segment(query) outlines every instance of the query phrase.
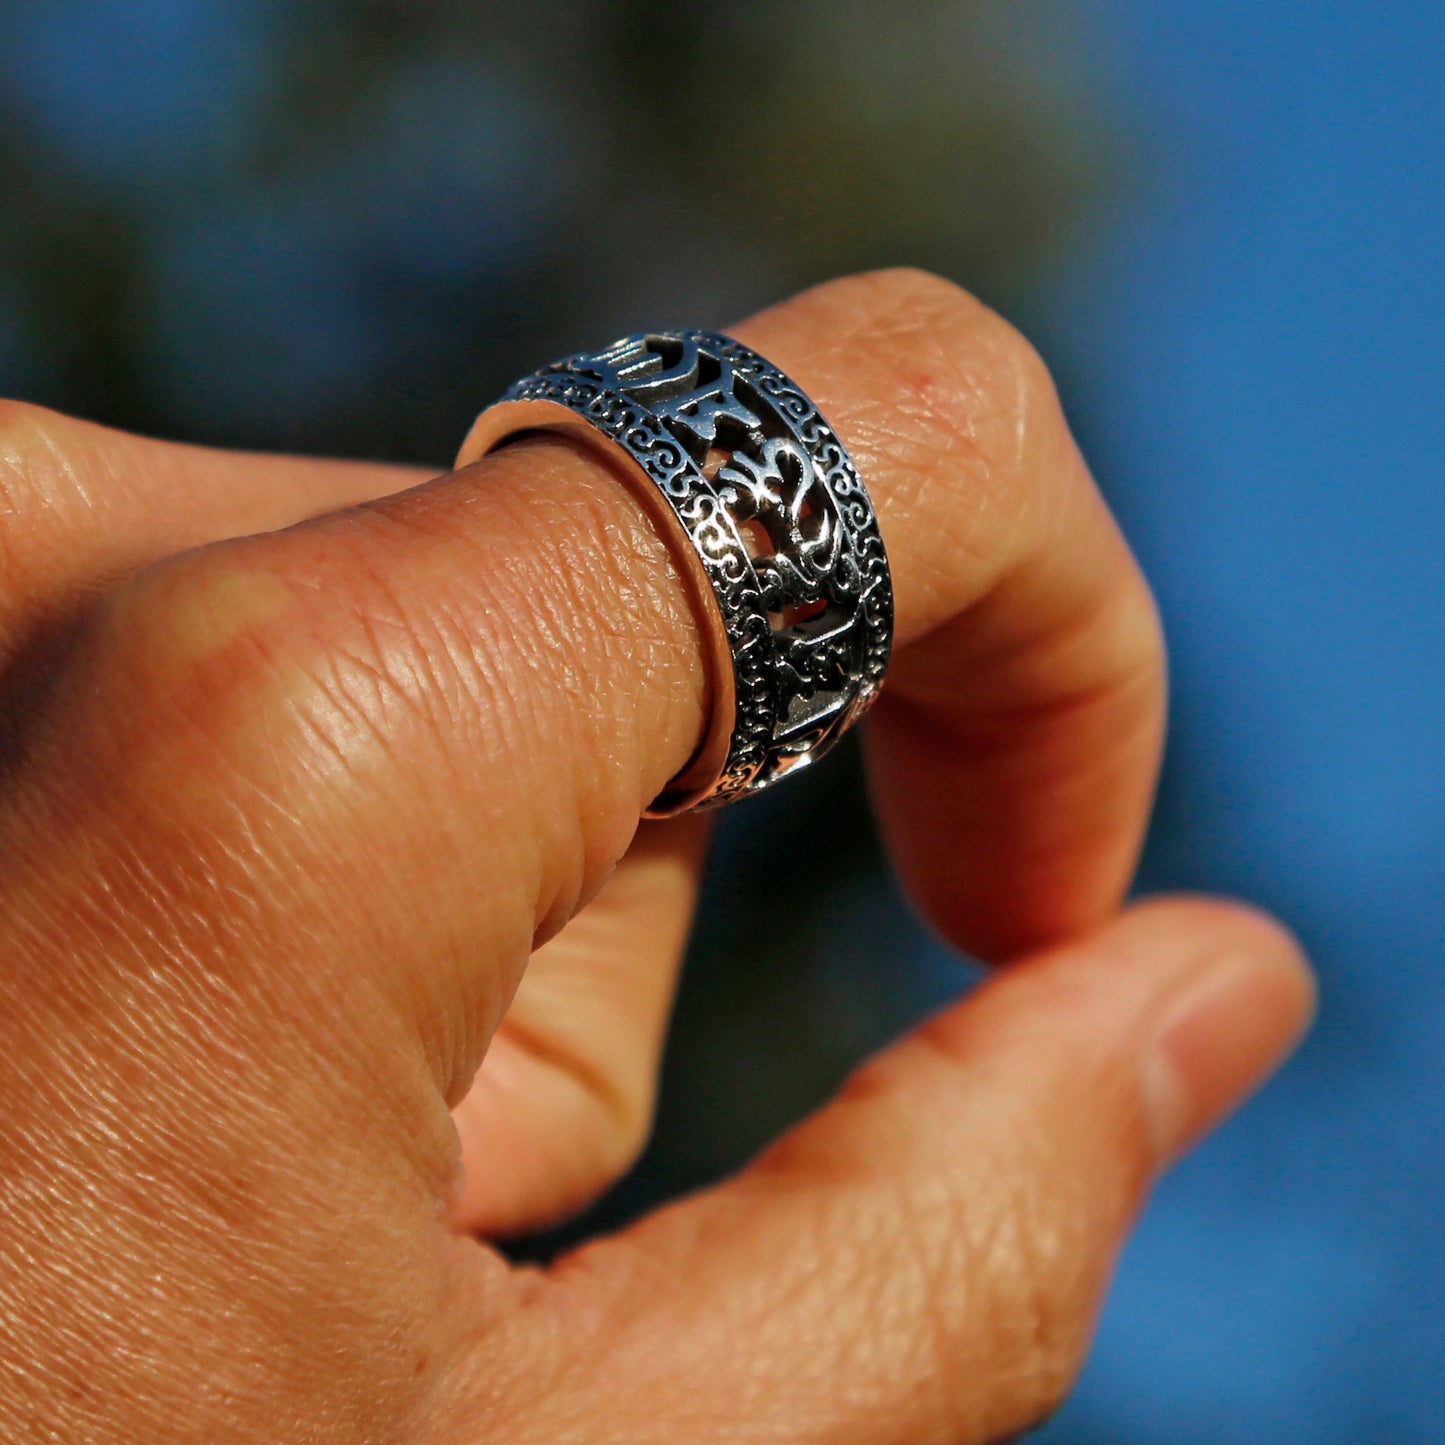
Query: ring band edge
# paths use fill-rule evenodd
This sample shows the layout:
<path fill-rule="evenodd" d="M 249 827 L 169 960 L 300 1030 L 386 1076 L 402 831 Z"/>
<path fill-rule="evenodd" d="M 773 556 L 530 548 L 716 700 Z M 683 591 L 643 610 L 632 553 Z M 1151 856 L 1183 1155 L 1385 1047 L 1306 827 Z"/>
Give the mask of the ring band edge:
<path fill-rule="evenodd" d="M 704 707 L 707 720 L 694 753 L 641 815 L 652 820 L 675 816 L 707 803 L 712 784 L 727 760 L 736 719 L 736 681 L 721 608 L 681 519 L 648 473 L 620 442 L 580 418 L 561 402 L 534 398 L 500 400 L 478 416 L 457 454 L 457 471 L 532 433 L 557 436 L 583 448 L 591 458 L 604 464 L 641 506 L 670 556 L 684 589 L 700 638 L 705 674 Z"/>

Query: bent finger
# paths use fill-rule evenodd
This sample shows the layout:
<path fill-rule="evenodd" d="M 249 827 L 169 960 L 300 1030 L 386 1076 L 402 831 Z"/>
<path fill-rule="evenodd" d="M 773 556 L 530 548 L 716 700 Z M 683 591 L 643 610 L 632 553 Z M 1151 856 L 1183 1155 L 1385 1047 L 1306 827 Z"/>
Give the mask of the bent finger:
<path fill-rule="evenodd" d="M 645 1142 L 653 1114 L 659 1056 L 696 897 L 708 830 L 705 816 L 694 814 L 642 825 L 627 854 L 595 899 L 533 956 L 469 1092 L 453 1112 L 460 1138 L 464 1185 L 453 1214 L 460 1226 L 492 1238 L 547 1226 L 583 1207 L 629 1168 Z"/>
<path fill-rule="evenodd" d="M 547 1297 L 568 1347 L 562 1387 L 520 1408 L 526 1439 L 569 1439 L 585 1420 L 605 1418 L 630 1441 L 760 1439 L 842 1445 L 963 1445 L 1000 1439 L 1037 1422 L 1057 1404 L 1080 1363 L 1117 1248 L 1153 1175 L 1259 1082 L 1297 1039 L 1309 1016 L 1313 986 L 1293 942 L 1275 926 L 1242 909 L 1196 899 L 1147 903 L 1089 939 L 1018 965 L 863 1068 L 833 1101 L 734 1180 L 559 1261 Z"/>
<path fill-rule="evenodd" d="M 883 493 L 877 502 L 895 577 L 901 642 L 867 733 L 873 797 L 891 857 L 907 887 L 950 941 L 986 957 L 1004 957 L 1098 925 L 1118 904 L 1134 868 L 1157 772 L 1164 722 L 1164 647 L 1152 596 L 1075 444 L 1047 370 L 1028 342 L 996 314 L 925 275 L 890 273 L 862 280 L 895 299 L 895 325 L 880 324 L 847 288 L 819 288 L 783 308 L 789 324 L 775 329 L 769 312 L 742 328 L 786 370 L 796 367 L 828 415 L 835 415 L 863 476 Z"/>

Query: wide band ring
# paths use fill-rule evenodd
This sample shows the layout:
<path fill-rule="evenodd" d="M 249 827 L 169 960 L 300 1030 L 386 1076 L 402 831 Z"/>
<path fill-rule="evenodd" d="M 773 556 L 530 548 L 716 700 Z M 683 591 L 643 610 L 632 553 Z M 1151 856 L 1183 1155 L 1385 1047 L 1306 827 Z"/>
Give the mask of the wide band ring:
<path fill-rule="evenodd" d="M 755 352 L 722 334 L 690 330 L 629 336 L 601 351 L 568 357 L 518 381 L 476 421 L 457 461 L 466 466 L 522 431 L 561 430 L 605 449 L 622 462 L 685 569 L 710 636 L 712 700 L 710 724 L 695 756 L 648 809 L 649 816 L 668 816 L 695 807 L 716 806 L 760 790 L 823 756 L 872 703 L 884 676 L 891 648 L 893 607 L 889 569 L 874 509 L 847 451 L 812 402 L 790 379 Z"/>

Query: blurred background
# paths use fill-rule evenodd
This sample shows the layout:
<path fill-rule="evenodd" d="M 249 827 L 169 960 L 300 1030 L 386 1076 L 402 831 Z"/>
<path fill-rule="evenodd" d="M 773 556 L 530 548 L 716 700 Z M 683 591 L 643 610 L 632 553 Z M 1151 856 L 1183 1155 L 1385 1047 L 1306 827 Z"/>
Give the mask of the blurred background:
<path fill-rule="evenodd" d="M 1090 1367 L 1069 1406 L 1038 1438 L 1075 1445 L 1438 1445 L 1445 1437 L 1445 868 L 1445 351 L 1445 7 L 1381 0 L 1350 6 L 1228 0 L 1005 4 L 841 0 L 482 3 L 477 0 L 0 0 L 0 391 L 145 431 L 221 444 L 447 463 L 474 411 L 516 373 L 646 325 L 724 325 L 782 294 L 840 271 L 910 261 L 962 281 L 1023 326 L 1053 364 L 1073 422 L 1159 593 L 1174 647 L 1173 745 L 1141 885 L 1238 891 L 1296 925 L 1324 973 L 1323 1016 L 1304 1052 L 1258 1101 L 1166 1182 L 1122 1265 Z M 852 757 L 727 816 L 681 997 L 656 1139 L 636 1172 L 578 1228 L 596 1229 L 728 1170 L 826 1094 L 854 1061 L 975 976 L 918 929 L 866 842 L 838 868 L 836 841 L 864 816 Z M 805 905 L 779 902 L 780 858 Z"/>

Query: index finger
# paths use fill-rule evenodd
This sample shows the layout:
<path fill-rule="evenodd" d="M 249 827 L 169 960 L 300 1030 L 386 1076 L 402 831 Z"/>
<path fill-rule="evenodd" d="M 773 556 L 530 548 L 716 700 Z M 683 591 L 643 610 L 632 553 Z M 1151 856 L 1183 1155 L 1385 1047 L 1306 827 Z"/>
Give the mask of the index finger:
<path fill-rule="evenodd" d="M 705 656 L 686 585 L 634 494 L 599 453 L 559 440 L 529 440 L 430 484 L 283 531 L 222 543 L 142 573 L 115 593 L 66 665 L 71 675 L 46 706 L 53 746 L 36 750 L 22 852 L 48 880 L 36 895 L 50 920 L 99 896 L 95 869 L 112 870 L 114 898 L 196 923 L 195 952 L 228 951 L 227 977 L 335 966 L 339 990 L 366 974 L 400 1010 L 454 1101 L 470 1080 L 533 947 L 593 895 L 628 844 L 641 811 L 691 758 L 705 723 Z M 1160 708 L 1158 639 L 1146 590 L 1074 452 L 1041 366 L 1012 330 L 952 285 L 905 271 L 835 282 L 755 318 L 742 333 L 816 398 L 863 468 L 893 561 L 898 655 L 880 719 L 880 798 L 909 880 L 957 940 L 997 948 L 1082 926 L 1114 905 L 1138 840 L 1154 769 Z M 84 819 L 95 868 L 75 869 L 58 818 Z M 303 894 L 261 888 L 256 880 L 275 870 L 313 883 Z"/>
<path fill-rule="evenodd" d="M 1027 341 L 999 316 L 954 286 L 925 273 L 894 270 L 819 287 L 748 322 L 738 334 L 803 383 L 848 445 L 877 505 L 894 577 L 899 644 L 882 698 L 870 717 L 868 754 L 875 806 L 902 880 L 946 937 L 986 957 L 1010 956 L 1092 927 L 1116 907 L 1132 874 L 1152 797 L 1164 730 L 1164 649 L 1152 596 L 1072 438 L 1047 370 Z"/>

